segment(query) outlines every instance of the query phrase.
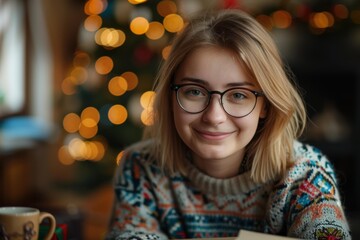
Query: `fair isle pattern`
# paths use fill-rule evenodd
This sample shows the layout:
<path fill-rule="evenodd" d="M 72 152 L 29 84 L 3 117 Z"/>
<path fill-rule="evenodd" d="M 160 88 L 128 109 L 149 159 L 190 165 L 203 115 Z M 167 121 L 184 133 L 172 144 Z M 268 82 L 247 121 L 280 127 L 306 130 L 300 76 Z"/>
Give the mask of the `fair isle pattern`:
<path fill-rule="evenodd" d="M 261 185 L 251 181 L 249 171 L 233 178 L 222 180 L 212 178 L 202 173 L 189 163 L 189 175 L 185 177 L 179 174 L 170 177 L 164 174 L 151 160 L 148 154 L 140 148 L 136 151 L 129 152 L 123 160 L 116 176 L 115 187 L 117 201 L 115 206 L 116 210 L 113 222 L 112 230 L 107 239 L 154 239 L 187 238 L 222 237 L 236 236 L 240 229 L 290 236 L 307 239 L 351 239 L 348 225 L 342 210 L 334 171 L 332 165 L 321 152 L 310 146 L 295 142 L 294 146 L 295 160 L 294 164 L 283 179 L 277 183 L 271 182 Z M 148 147 L 151 142 L 143 144 Z"/>

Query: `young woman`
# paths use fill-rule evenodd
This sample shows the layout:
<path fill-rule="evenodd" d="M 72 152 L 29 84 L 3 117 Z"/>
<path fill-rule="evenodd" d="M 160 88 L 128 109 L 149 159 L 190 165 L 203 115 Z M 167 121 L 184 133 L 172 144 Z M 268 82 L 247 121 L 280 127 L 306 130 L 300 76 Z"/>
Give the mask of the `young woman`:
<path fill-rule="evenodd" d="M 109 239 L 156 239 L 222 237 L 237 236 L 241 229 L 307 239 L 350 239 L 350 231 L 341 203 L 334 169 L 326 157 L 318 150 L 297 140 L 305 126 L 307 116 L 303 102 L 295 86 L 288 77 L 274 42 L 266 31 L 253 18 L 238 10 L 225 10 L 215 13 L 208 13 L 191 20 L 173 42 L 171 54 L 162 66 L 155 85 L 156 97 L 154 103 L 154 124 L 147 133 L 147 139 L 130 147 L 126 151 L 115 176 L 116 198 Z"/>

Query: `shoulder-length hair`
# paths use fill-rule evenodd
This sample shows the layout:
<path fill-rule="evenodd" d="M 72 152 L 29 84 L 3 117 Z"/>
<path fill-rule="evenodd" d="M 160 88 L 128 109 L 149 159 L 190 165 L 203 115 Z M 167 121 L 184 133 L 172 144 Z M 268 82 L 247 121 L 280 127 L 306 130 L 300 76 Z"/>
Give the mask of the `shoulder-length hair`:
<path fill-rule="evenodd" d="M 212 13 L 208 12 L 190 20 L 182 31 L 175 38 L 172 45 L 172 49 L 168 57 L 162 64 L 154 86 L 156 94 L 153 109 L 154 124 L 143 135 L 155 139 L 154 158 L 158 160 L 161 167 L 170 173 L 179 171 L 185 175 L 187 170 L 186 154 L 189 150 L 182 141 L 175 128 L 172 109 L 172 92 L 169 87 L 179 66 L 190 52 L 198 48 L 206 46 L 215 46 L 230 49 L 238 56 L 249 73 L 255 80 L 265 95 L 267 116 L 262 120 L 254 137 L 246 149 L 246 154 L 252 162 L 251 169 L 251 177 L 256 182 L 264 182 L 281 177 L 292 162 L 294 140 L 301 135 L 305 127 L 306 121 L 306 113 L 303 101 L 294 83 L 289 77 L 273 40 L 269 34 L 254 18 L 239 10 L 229 9 Z"/>

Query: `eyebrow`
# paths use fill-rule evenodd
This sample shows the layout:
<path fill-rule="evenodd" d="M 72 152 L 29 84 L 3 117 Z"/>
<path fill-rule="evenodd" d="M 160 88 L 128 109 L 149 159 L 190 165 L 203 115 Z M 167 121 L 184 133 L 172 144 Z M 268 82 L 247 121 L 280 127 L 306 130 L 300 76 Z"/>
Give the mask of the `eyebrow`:
<path fill-rule="evenodd" d="M 206 81 L 201 79 L 189 77 L 185 77 L 179 80 L 182 82 L 189 82 L 203 85 L 208 86 L 209 86 L 209 83 Z M 237 87 L 252 86 L 256 86 L 253 83 L 245 81 L 246 82 L 234 82 L 226 84 L 227 87 Z"/>

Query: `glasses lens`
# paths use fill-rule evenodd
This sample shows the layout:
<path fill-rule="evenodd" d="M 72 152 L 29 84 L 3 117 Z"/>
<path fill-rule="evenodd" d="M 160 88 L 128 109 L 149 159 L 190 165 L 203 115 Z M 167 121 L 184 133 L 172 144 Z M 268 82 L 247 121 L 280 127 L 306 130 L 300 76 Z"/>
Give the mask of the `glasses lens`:
<path fill-rule="evenodd" d="M 177 99 L 181 107 L 186 111 L 190 113 L 197 113 L 202 111 L 207 107 L 208 99 L 208 92 L 206 89 L 196 85 L 185 85 L 178 89 L 177 94 Z"/>
<path fill-rule="evenodd" d="M 221 100 L 223 109 L 230 115 L 234 117 L 243 117 L 251 113 L 255 107 L 257 99 L 256 95 L 251 91 L 246 89 L 238 88 L 226 90 L 222 95 L 222 100 Z M 181 85 L 177 90 L 177 100 L 179 104 L 186 112 L 191 113 L 199 113 L 206 109 L 209 103 L 209 94 L 213 94 L 206 89 L 200 86 L 196 85 Z M 220 94 L 219 91 L 215 93 Z"/>
<path fill-rule="evenodd" d="M 235 117 L 242 117 L 247 115 L 252 112 L 256 104 L 257 99 L 254 93 L 246 89 L 230 89 L 224 93 L 222 100 L 224 110 L 230 115 L 234 116 Z"/>

